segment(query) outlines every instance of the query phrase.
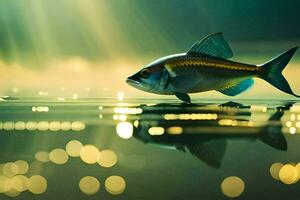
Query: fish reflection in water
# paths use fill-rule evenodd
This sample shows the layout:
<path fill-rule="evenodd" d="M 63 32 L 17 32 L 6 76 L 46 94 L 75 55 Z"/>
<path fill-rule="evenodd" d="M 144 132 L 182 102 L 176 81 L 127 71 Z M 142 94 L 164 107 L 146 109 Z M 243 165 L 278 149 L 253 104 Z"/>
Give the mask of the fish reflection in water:
<path fill-rule="evenodd" d="M 273 125 L 268 123 L 264 126 L 252 126 L 251 121 L 248 119 L 251 115 L 250 106 L 245 105 L 233 102 L 226 102 L 228 103 L 218 105 L 218 110 L 209 109 L 205 110 L 207 105 L 203 106 L 199 105 L 174 106 L 166 104 L 161 104 L 149 107 L 141 107 L 145 111 L 140 115 L 140 120 L 134 131 L 135 138 L 149 144 L 153 144 L 159 147 L 177 150 L 183 152 L 190 153 L 208 165 L 215 168 L 219 168 L 226 151 L 227 145 L 227 140 L 239 139 L 244 140 L 258 140 L 276 149 L 283 151 L 287 151 L 287 143 L 285 138 L 281 131 L 282 124 Z M 280 120 L 283 115 L 285 110 L 289 110 L 293 103 L 289 103 L 281 107 L 277 107 L 275 112 L 268 120 L 269 123 Z M 160 115 L 166 117 L 158 120 L 151 120 L 151 115 Z M 228 113 L 232 109 L 237 109 L 229 114 L 236 119 L 229 119 Z M 201 108 L 196 114 L 195 111 L 199 108 Z M 223 125 L 230 125 L 228 126 L 220 127 Z M 175 114 L 167 114 L 171 112 Z M 181 113 L 186 112 L 186 114 Z M 166 118 L 168 116 L 171 118 Z"/>

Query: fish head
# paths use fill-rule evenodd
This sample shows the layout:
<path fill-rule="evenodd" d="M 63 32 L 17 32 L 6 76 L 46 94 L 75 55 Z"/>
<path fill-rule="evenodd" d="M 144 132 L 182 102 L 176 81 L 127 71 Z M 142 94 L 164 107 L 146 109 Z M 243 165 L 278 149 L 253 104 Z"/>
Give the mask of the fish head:
<path fill-rule="evenodd" d="M 160 64 L 155 64 L 157 65 L 152 65 L 145 67 L 136 73 L 126 79 L 126 81 L 129 85 L 134 87 L 140 90 L 148 92 L 154 92 L 158 85 L 159 85 L 163 72 L 164 67 Z"/>

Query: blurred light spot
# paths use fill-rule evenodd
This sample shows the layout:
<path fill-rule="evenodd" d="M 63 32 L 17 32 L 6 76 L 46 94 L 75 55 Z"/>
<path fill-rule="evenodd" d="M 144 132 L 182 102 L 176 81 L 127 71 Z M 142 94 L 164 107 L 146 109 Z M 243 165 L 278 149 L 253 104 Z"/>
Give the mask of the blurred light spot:
<path fill-rule="evenodd" d="M 289 131 L 291 134 L 295 134 L 296 132 L 296 128 L 295 127 L 291 127 L 290 126 Z"/>
<path fill-rule="evenodd" d="M 113 116 L 113 120 L 118 120 L 119 119 L 119 115 L 115 114 Z"/>
<path fill-rule="evenodd" d="M 113 166 L 117 163 L 118 159 L 116 153 L 114 151 L 108 150 L 104 150 L 100 151 L 98 160 L 98 164 L 102 166 L 102 167 L 106 167 L 108 168 Z"/>
<path fill-rule="evenodd" d="M 300 178 L 300 162 L 298 162 L 295 166 L 296 169 L 298 173 L 298 177 L 296 183 Z"/>
<path fill-rule="evenodd" d="M 291 114 L 290 116 L 290 120 L 293 121 L 297 120 L 296 119 L 296 115 L 295 114 Z"/>
<path fill-rule="evenodd" d="M 224 179 L 221 184 L 221 189 L 224 195 L 231 198 L 235 198 L 241 195 L 243 192 L 245 188 L 245 185 L 243 180 L 238 177 L 234 176 L 231 176 Z"/>
<path fill-rule="evenodd" d="M 251 127 L 255 124 L 251 121 L 238 120 L 226 119 L 220 119 L 218 123 L 219 123 L 220 126 L 232 126 L 236 127 L 234 126 L 245 127 Z"/>
<path fill-rule="evenodd" d="M 21 121 L 19 121 L 15 123 L 15 130 L 25 130 L 26 126 L 25 122 Z"/>
<path fill-rule="evenodd" d="M 11 187 L 9 181 L 10 183 L 10 179 L 6 176 L 0 175 L 0 193 L 4 193 L 8 191 L 10 188 Z"/>
<path fill-rule="evenodd" d="M 110 194 L 117 195 L 121 194 L 125 191 L 126 187 L 126 184 L 125 179 L 120 176 L 109 176 L 105 181 L 105 187 L 106 191 L 110 193 Z"/>
<path fill-rule="evenodd" d="M 283 165 L 282 163 L 273 163 L 270 168 L 270 173 L 271 175 L 274 179 L 279 180 L 279 173 L 280 169 L 284 166 Z"/>
<path fill-rule="evenodd" d="M 148 129 L 148 133 L 151 135 L 163 135 L 165 131 L 163 127 L 151 127 Z"/>
<path fill-rule="evenodd" d="M 6 162 L 8 163 L 5 163 L 2 170 L 3 170 L 3 174 L 7 176 L 8 177 L 12 177 L 19 173 L 19 171 L 18 167 L 15 163 L 11 162 Z"/>
<path fill-rule="evenodd" d="M 32 111 L 35 112 L 48 112 L 49 111 L 49 107 L 45 106 L 40 106 L 36 107 L 32 107 Z"/>
<path fill-rule="evenodd" d="M 37 122 L 29 121 L 30 122 L 26 122 L 26 129 L 28 130 L 32 130 L 30 131 L 35 130 L 37 129 Z"/>
<path fill-rule="evenodd" d="M 139 124 L 139 121 L 137 120 L 135 120 L 133 124 L 135 128 L 136 127 L 137 128 Z"/>
<path fill-rule="evenodd" d="M 71 122 L 67 121 L 65 121 L 61 123 L 60 126 L 61 130 L 66 131 L 67 131 L 71 130 L 72 124 L 71 126 Z"/>
<path fill-rule="evenodd" d="M 103 109 L 103 106 L 100 106 L 98 107 L 100 111 L 101 110 Z"/>
<path fill-rule="evenodd" d="M 68 155 L 65 150 L 61 149 L 55 149 L 50 152 L 49 157 L 50 161 L 51 161 L 56 164 L 60 165 L 65 164 L 68 160 Z"/>
<path fill-rule="evenodd" d="M 28 189 L 29 180 L 26 176 L 22 175 L 16 175 L 18 176 L 14 176 L 11 180 L 11 184 L 13 189 L 19 192 L 22 192 Z"/>
<path fill-rule="evenodd" d="M 262 112 L 266 112 L 267 111 L 267 107 L 265 106 L 262 107 Z"/>
<path fill-rule="evenodd" d="M 38 121 L 37 129 L 41 131 L 47 131 L 49 128 L 49 122 L 45 121 L 40 121 L 39 123 Z"/>
<path fill-rule="evenodd" d="M 71 127 L 73 131 L 80 131 L 85 129 L 85 123 L 84 123 L 80 121 L 74 121 L 76 122 L 72 122 Z"/>
<path fill-rule="evenodd" d="M 203 113 L 199 114 L 199 113 L 186 114 L 182 113 L 183 114 L 165 114 L 164 117 L 165 120 L 216 120 L 217 118 L 217 114 L 213 113 Z"/>
<path fill-rule="evenodd" d="M 12 89 L 13 94 L 14 93 L 18 93 L 19 91 L 19 89 L 15 87 L 13 88 Z"/>
<path fill-rule="evenodd" d="M 99 119 L 102 119 L 103 117 L 103 115 L 101 114 L 99 114 Z"/>
<path fill-rule="evenodd" d="M 280 169 L 279 174 L 279 178 L 283 183 L 288 184 L 292 184 L 296 182 L 298 178 L 298 172 L 296 168 L 295 166 L 294 168 L 294 166 L 290 164 L 287 164 L 285 165 Z"/>
<path fill-rule="evenodd" d="M 36 194 L 40 194 L 44 193 L 47 189 L 47 180 L 43 177 L 39 175 L 35 175 L 31 177 L 28 182 L 28 189 L 31 193 Z"/>
<path fill-rule="evenodd" d="M 22 160 L 17 160 L 19 161 L 15 161 L 14 163 L 18 168 L 18 174 L 26 174 L 28 172 L 29 166 L 29 165 L 26 161 Z"/>
<path fill-rule="evenodd" d="M 66 146 L 66 152 L 70 155 L 68 156 L 75 157 L 80 157 L 81 149 L 82 151 L 83 146 L 81 142 L 76 140 L 72 140 L 68 142 Z"/>
<path fill-rule="evenodd" d="M 56 121 L 52 121 L 51 123 L 50 121 L 49 128 L 51 131 L 59 131 L 61 126 L 60 123 L 61 122 Z"/>
<path fill-rule="evenodd" d="M 39 94 L 37 95 L 42 96 L 47 96 L 48 94 L 48 92 L 41 91 L 37 93 Z"/>
<path fill-rule="evenodd" d="M 79 182 L 79 187 L 82 192 L 88 195 L 92 195 L 97 193 L 99 191 L 100 187 L 100 183 L 95 177 L 89 176 L 85 176 L 87 177 L 83 177 Z"/>
<path fill-rule="evenodd" d="M 266 112 L 267 111 L 267 107 L 266 106 L 258 105 L 251 105 L 250 109 L 253 111 L 258 112 Z"/>
<path fill-rule="evenodd" d="M 4 194 L 9 197 L 18 197 L 16 196 L 20 195 L 20 191 L 19 193 L 17 190 L 10 188 L 12 189 L 10 189 L 6 192 Z"/>
<path fill-rule="evenodd" d="M 114 110 L 115 113 L 120 114 L 140 114 L 144 111 L 140 108 L 136 108 L 120 107 L 115 107 Z"/>
<path fill-rule="evenodd" d="M 127 116 L 122 114 L 123 115 L 119 115 L 119 120 L 122 121 L 126 121 L 127 120 Z"/>
<path fill-rule="evenodd" d="M 49 153 L 45 151 L 40 151 L 35 154 L 35 159 L 41 162 L 45 163 L 50 161 L 49 157 Z"/>
<path fill-rule="evenodd" d="M 297 121 L 295 125 L 296 125 L 297 128 L 300 128 L 300 121 Z"/>
<path fill-rule="evenodd" d="M 128 139 L 132 137 L 133 133 L 133 125 L 129 122 L 122 122 L 118 123 L 116 127 L 116 131 L 119 137 L 123 138 L 124 139 Z"/>
<path fill-rule="evenodd" d="M 3 129 L 5 130 L 9 130 L 7 131 L 11 130 L 14 130 L 15 126 L 14 127 L 14 122 L 10 121 L 5 122 L 3 124 Z"/>
<path fill-rule="evenodd" d="M 98 160 L 99 156 L 99 152 L 98 148 L 92 145 L 86 145 L 81 149 L 80 156 L 83 162 L 84 162 L 88 164 L 95 164 Z"/>
<path fill-rule="evenodd" d="M 63 97 L 58 97 L 59 102 L 60 101 L 64 101 L 66 99 Z"/>
<path fill-rule="evenodd" d="M 121 101 L 124 99 L 124 93 L 122 92 L 118 92 L 117 95 L 118 100 Z"/>
<path fill-rule="evenodd" d="M 77 94 L 73 94 L 72 97 L 74 99 L 78 99 L 78 95 Z"/>
<path fill-rule="evenodd" d="M 169 127 L 167 130 L 168 133 L 172 135 L 178 135 L 183 133 L 183 128 L 178 126 L 172 126 L 174 127 Z"/>
<path fill-rule="evenodd" d="M 291 127 L 292 126 L 292 122 L 291 121 L 287 121 L 286 124 L 287 127 Z"/>

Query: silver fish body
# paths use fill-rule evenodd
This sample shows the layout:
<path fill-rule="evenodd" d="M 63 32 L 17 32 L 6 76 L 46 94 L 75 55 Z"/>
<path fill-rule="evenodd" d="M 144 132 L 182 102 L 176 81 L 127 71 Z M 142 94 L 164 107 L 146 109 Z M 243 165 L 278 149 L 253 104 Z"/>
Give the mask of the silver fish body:
<path fill-rule="evenodd" d="M 162 66 L 163 66 L 162 70 L 168 72 L 163 74 L 165 77 L 161 80 L 169 80 L 167 81 L 161 81 L 158 90 L 161 94 L 168 93 L 166 94 L 185 93 L 195 93 L 208 91 L 226 87 L 234 84 L 243 80 L 258 76 L 260 68 L 258 66 L 235 62 L 220 58 L 206 55 L 189 55 L 185 53 L 182 54 L 177 54 L 169 56 L 164 59 L 160 60 Z"/>
<path fill-rule="evenodd" d="M 297 47 L 291 49 L 285 52 L 266 63 L 261 65 L 253 65 L 227 60 L 233 56 L 232 50 L 224 39 L 221 33 L 215 33 L 197 42 L 185 53 L 171 55 L 159 59 L 149 64 L 135 74 L 127 78 L 127 83 L 136 88 L 151 93 L 169 95 L 174 95 L 181 100 L 190 104 L 191 101 L 188 93 L 195 93 L 215 90 L 229 96 L 234 96 L 243 92 L 252 86 L 254 82 L 252 78 L 256 77 L 261 78 L 280 90 L 286 93 L 299 97 L 291 89 L 288 83 L 282 74 L 282 71 L 288 63 L 296 51 Z"/>

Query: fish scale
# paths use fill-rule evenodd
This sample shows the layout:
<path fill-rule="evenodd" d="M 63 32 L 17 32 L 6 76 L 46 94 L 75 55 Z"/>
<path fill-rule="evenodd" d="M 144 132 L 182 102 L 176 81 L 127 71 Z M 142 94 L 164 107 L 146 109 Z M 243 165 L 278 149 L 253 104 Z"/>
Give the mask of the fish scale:
<path fill-rule="evenodd" d="M 208 59 L 203 58 L 186 56 L 186 58 L 170 60 L 170 61 L 166 63 L 166 66 L 171 67 L 169 68 L 175 71 L 176 70 L 180 70 L 185 67 L 188 68 L 198 67 L 203 68 L 215 68 L 216 70 L 221 69 L 233 70 L 246 71 L 256 72 L 260 70 L 260 68 L 254 65 L 251 65 L 239 63 L 231 61 L 229 62 L 225 60 L 213 60 L 212 58 Z M 219 58 L 214 58 L 217 59 Z"/>

